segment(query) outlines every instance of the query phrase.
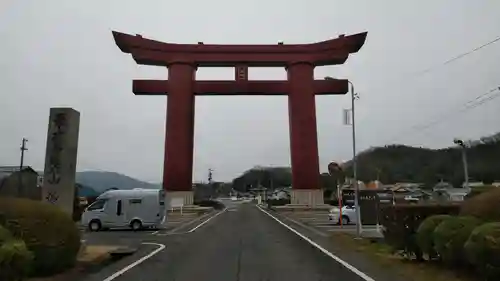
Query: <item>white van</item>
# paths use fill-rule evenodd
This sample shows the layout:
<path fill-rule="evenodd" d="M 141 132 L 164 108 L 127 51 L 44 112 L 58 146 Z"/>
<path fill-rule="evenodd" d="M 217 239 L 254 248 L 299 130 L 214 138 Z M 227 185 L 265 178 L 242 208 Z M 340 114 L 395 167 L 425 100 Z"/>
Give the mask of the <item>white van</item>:
<path fill-rule="evenodd" d="M 150 189 L 135 189 L 131 190 L 111 190 L 104 193 L 99 196 L 94 203 L 87 207 L 82 215 L 81 224 L 86 227 L 91 231 L 98 231 L 102 229 L 113 228 L 123 228 L 128 227 L 134 230 L 138 230 L 147 227 L 156 228 L 164 222 L 165 216 L 165 194 L 164 190 Z"/>

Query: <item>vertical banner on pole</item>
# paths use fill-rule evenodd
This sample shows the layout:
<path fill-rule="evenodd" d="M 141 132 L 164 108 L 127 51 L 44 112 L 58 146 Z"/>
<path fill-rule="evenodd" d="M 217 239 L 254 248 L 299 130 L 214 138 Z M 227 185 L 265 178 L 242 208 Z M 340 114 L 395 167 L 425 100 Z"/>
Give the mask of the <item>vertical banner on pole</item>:
<path fill-rule="evenodd" d="M 350 125 L 352 124 L 351 119 L 351 110 L 349 109 L 343 109 L 343 121 L 344 125 Z"/>

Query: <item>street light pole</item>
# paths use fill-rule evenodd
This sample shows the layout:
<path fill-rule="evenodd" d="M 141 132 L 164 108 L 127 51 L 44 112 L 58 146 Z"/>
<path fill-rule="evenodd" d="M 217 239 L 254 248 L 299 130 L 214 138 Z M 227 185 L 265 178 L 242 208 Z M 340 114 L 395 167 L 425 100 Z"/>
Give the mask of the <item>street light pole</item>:
<path fill-rule="evenodd" d="M 351 100 L 352 122 L 352 146 L 353 160 L 352 158 L 353 164 L 353 177 L 355 193 L 355 202 L 356 220 L 357 218 L 356 227 L 356 232 L 358 239 L 361 235 L 361 230 L 362 228 L 360 211 L 359 204 L 359 187 L 357 177 L 357 170 L 356 147 L 356 140 L 355 117 L 355 100 L 357 96 L 354 91 L 354 86 L 352 82 L 348 80 L 348 82 L 350 85 Z M 334 80 L 334 78 L 328 76 L 323 79 L 328 80 Z"/>
<path fill-rule="evenodd" d="M 351 93 L 352 127 L 352 146 L 353 160 L 352 158 L 353 164 L 353 175 L 355 194 L 355 200 L 356 220 L 357 218 L 356 227 L 356 234 L 359 239 L 361 232 L 361 218 L 359 204 L 359 187 L 357 177 L 357 170 L 356 147 L 356 141 L 355 118 L 355 102 L 356 96 L 354 90 L 354 86 L 352 82 L 348 81 L 351 87 Z"/>

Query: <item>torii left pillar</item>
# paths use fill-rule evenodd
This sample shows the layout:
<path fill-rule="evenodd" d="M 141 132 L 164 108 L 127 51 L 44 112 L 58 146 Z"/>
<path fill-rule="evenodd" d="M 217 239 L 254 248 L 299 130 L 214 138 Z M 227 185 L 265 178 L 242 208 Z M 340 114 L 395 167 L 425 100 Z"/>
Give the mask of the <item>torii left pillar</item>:
<path fill-rule="evenodd" d="M 168 65 L 170 89 L 167 101 L 166 131 L 164 157 L 163 178 L 163 189 L 167 191 L 166 196 L 167 201 L 173 207 L 180 207 L 180 205 L 193 205 L 192 179 L 193 169 L 193 157 L 195 108 L 194 83 L 196 70 L 196 66 L 189 62 L 176 62 Z"/>

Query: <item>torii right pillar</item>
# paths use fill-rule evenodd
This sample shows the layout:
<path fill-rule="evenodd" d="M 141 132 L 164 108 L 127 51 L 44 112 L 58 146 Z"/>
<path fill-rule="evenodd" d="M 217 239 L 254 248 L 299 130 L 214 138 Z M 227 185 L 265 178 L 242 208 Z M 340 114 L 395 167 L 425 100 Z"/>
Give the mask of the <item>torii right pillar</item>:
<path fill-rule="evenodd" d="M 297 62 L 287 66 L 288 82 L 289 87 L 288 92 L 289 131 L 290 135 L 290 146 L 292 170 L 292 186 L 291 203 L 303 205 L 316 206 L 324 204 L 323 197 L 323 192 L 320 188 L 320 175 L 318 151 L 317 130 L 315 103 L 314 78 L 314 65 L 308 62 Z"/>

